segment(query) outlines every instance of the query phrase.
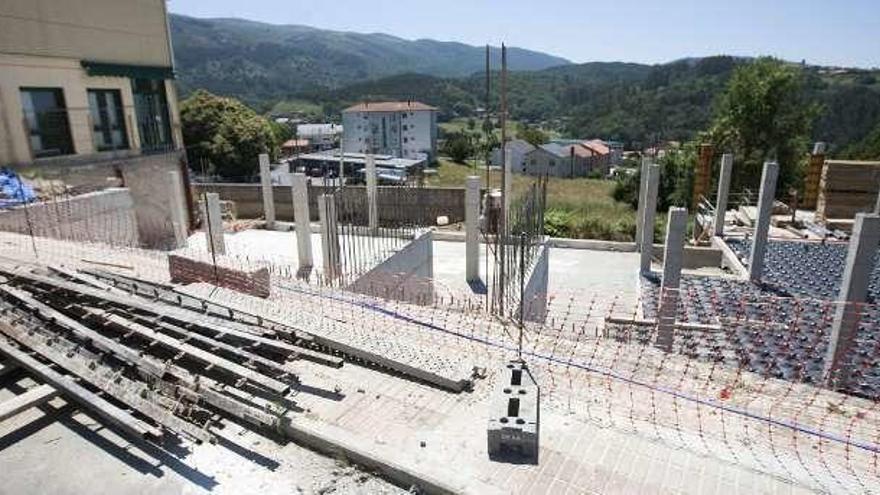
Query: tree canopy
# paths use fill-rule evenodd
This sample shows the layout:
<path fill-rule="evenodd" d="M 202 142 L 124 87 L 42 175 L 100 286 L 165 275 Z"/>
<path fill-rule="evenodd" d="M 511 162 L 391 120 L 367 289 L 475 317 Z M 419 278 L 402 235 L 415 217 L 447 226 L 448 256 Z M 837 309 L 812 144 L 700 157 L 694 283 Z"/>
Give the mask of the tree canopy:
<path fill-rule="evenodd" d="M 774 160 L 779 163 L 780 171 L 777 190 L 784 190 L 799 184 L 813 124 L 819 113 L 819 106 L 806 100 L 805 79 L 801 68 L 772 58 L 760 58 L 735 70 L 723 93 L 719 97 L 714 118 L 706 137 L 715 145 L 716 152 L 733 152 L 735 163 L 733 181 L 734 190 L 744 187 L 757 187 L 764 161 Z"/>
<path fill-rule="evenodd" d="M 271 158 L 275 158 L 278 143 L 276 134 L 268 121 L 234 98 L 220 97 L 200 89 L 182 102 L 180 112 L 183 136 L 186 144 L 190 165 L 197 169 L 207 168 L 204 172 L 214 173 L 227 178 L 242 178 L 256 175 L 258 168 L 258 154 L 269 153 Z"/>

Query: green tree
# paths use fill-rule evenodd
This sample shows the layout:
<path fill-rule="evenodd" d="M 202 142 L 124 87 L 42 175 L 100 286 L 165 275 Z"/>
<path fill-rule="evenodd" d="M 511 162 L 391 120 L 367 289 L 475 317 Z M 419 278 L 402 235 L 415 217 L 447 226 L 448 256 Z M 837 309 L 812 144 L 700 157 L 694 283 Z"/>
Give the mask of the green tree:
<path fill-rule="evenodd" d="M 548 135 L 539 129 L 525 124 L 521 124 L 517 133 L 518 137 L 528 142 L 534 146 L 539 146 L 548 143 L 549 139 Z"/>
<path fill-rule="evenodd" d="M 271 158 L 275 158 L 278 142 L 272 127 L 268 121 L 234 98 L 219 97 L 201 89 L 182 102 L 180 112 L 183 136 L 186 144 L 191 165 L 196 166 L 205 162 L 210 164 L 208 171 L 227 178 L 239 178 L 253 176 L 258 171 L 258 154 L 269 153 Z"/>
<path fill-rule="evenodd" d="M 468 158 L 472 157 L 476 150 L 472 140 L 468 134 L 460 132 L 450 133 L 446 138 L 442 151 L 446 155 L 450 157 L 453 161 L 464 164 Z"/>
<path fill-rule="evenodd" d="M 764 57 L 737 68 L 717 102 L 714 120 L 706 137 L 715 145 L 717 152 L 733 152 L 735 159 L 733 189 L 758 186 L 764 161 L 775 160 L 779 163 L 780 171 L 777 190 L 784 191 L 800 183 L 805 156 L 813 123 L 819 113 L 818 105 L 807 101 L 805 90 L 805 79 L 801 68 L 769 57 Z"/>
<path fill-rule="evenodd" d="M 864 139 L 845 148 L 840 154 L 843 158 L 859 160 L 880 160 L 880 124 L 878 124 Z"/>

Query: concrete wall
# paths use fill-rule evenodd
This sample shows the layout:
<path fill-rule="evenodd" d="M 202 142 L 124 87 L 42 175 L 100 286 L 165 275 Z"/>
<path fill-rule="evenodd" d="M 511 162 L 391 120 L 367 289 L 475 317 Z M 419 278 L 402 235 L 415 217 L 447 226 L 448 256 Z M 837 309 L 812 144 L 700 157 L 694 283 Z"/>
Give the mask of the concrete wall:
<path fill-rule="evenodd" d="M 350 290 L 359 293 L 390 299 L 425 305 L 432 304 L 434 292 L 433 277 L 433 263 L 432 230 L 425 230 L 411 242 L 397 252 L 362 276 L 347 288 Z"/>
<path fill-rule="evenodd" d="M 113 186 L 124 186 L 129 190 L 137 220 L 138 238 L 144 246 L 158 248 L 175 248 L 172 224 L 172 205 L 168 198 L 170 197 L 168 177 L 169 171 L 182 169 L 183 158 L 180 152 L 158 154 L 96 160 L 92 157 L 72 157 L 56 160 L 41 160 L 33 165 L 16 167 L 24 177 L 63 181 L 68 186 L 92 189 L 102 189 Z M 185 194 L 186 190 L 181 190 L 178 194 Z"/>
<path fill-rule="evenodd" d="M 437 215 L 447 215 L 452 223 L 464 221 L 465 207 L 464 202 L 465 190 L 461 188 L 400 188 L 393 186 L 380 186 L 378 198 L 379 218 L 380 222 L 391 220 L 403 220 L 416 221 L 424 225 L 435 225 Z M 262 198 L 259 184 L 234 184 L 212 183 L 210 184 L 193 184 L 193 193 L 198 197 L 204 192 L 217 192 L 222 200 L 235 202 L 238 218 L 259 218 L 263 216 Z M 286 186 L 273 186 L 273 192 L 277 219 L 283 221 L 293 221 L 293 213 L 291 188 Z M 312 221 L 317 221 L 317 197 L 325 192 L 324 186 L 312 185 L 309 188 L 309 202 Z M 346 196 L 353 202 L 366 202 L 365 186 L 346 186 Z"/>
<path fill-rule="evenodd" d="M 127 188 L 111 188 L 105 190 L 78 195 L 47 202 L 36 203 L 7 210 L 0 211 L 0 230 L 57 239 L 108 244 L 115 246 L 135 247 L 139 245 L 139 235 L 132 196 Z"/>
<path fill-rule="evenodd" d="M 3 0 L 0 5 L 0 51 L 5 53 L 92 60 L 105 62 L 171 67 L 171 57 L 166 20 L 165 0 Z"/>
<path fill-rule="evenodd" d="M 530 270 L 524 289 L 523 300 L 520 304 L 524 304 L 523 313 L 524 320 L 542 323 L 545 321 L 547 312 L 547 297 L 549 282 L 549 254 L 550 250 L 548 244 L 544 243 L 539 248 L 538 254 Z"/>

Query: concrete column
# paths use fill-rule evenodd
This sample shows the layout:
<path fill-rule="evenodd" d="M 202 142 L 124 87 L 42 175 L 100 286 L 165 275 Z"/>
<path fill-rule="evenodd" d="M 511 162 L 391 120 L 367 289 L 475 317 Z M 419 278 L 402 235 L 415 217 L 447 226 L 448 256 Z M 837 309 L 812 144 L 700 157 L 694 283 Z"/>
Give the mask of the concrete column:
<path fill-rule="evenodd" d="M 266 223 L 266 229 L 271 230 L 275 228 L 275 211 L 270 168 L 269 158 L 267 154 L 259 154 L 260 174 L 264 212 Z"/>
<path fill-rule="evenodd" d="M 169 197 L 170 217 L 174 238 L 175 248 L 185 247 L 187 243 L 188 232 L 187 225 L 186 201 L 184 197 L 183 182 L 179 170 L 170 170 L 168 173 L 169 184 L 168 191 Z"/>
<path fill-rule="evenodd" d="M 675 207 L 669 209 L 665 245 L 664 260 L 659 302 L 657 346 L 668 352 L 672 350 L 674 327 L 677 311 L 686 232 L 688 215 L 687 209 Z"/>
<path fill-rule="evenodd" d="M 642 158 L 640 170 L 640 184 L 637 203 L 636 222 L 636 235 L 635 242 L 637 250 L 640 249 L 642 238 L 642 233 L 644 221 L 644 207 L 646 186 L 647 182 L 648 168 L 650 165 L 650 158 L 646 156 Z"/>
<path fill-rule="evenodd" d="M 729 191 L 731 179 L 733 162 L 733 154 L 726 153 L 722 156 L 716 201 L 716 210 L 714 222 L 714 236 L 723 236 L 725 218 L 728 202 Z"/>
<path fill-rule="evenodd" d="M 338 171 L 339 185 L 343 187 L 345 183 L 344 154 L 341 144 L 340 145 L 339 173 Z"/>
<path fill-rule="evenodd" d="M 655 164 L 647 166 L 645 198 L 643 210 L 643 220 L 642 239 L 640 251 L 640 273 L 650 273 L 653 247 L 654 226 L 659 188 L 660 170 L 660 166 Z"/>
<path fill-rule="evenodd" d="M 292 199 L 294 212 L 295 230 L 297 238 L 297 248 L 299 263 L 299 271 L 310 269 L 314 264 L 313 260 L 310 225 L 310 216 L 308 196 L 308 186 L 307 177 L 302 173 L 291 174 L 292 194 Z"/>
<path fill-rule="evenodd" d="M 858 329 L 864 304 L 867 299 L 868 290 L 880 239 L 880 215 L 860 213 L 856 215 L 844 271 L 828 347 L 824 363 L 824 375 L 830 388 L 845 388 L 853 377 L 853 369 L 847 358 Z"/>
<path fill-rule="evenodd" d="M 337 231 L 337 217 L 335 199 L 332 194 L 321 194 L 318 199 L 318 205 L 321 228 L 322 251 L 324 275 L 329 279 L 333 279 L 341 275 L 339 243 Z"/>
<path fill-rule="evenodd" d="M 222 255 L 226 254 L 221 210 L 220 203 L 219 194 L 215 193 L 205 193 L 203 198 L 202 207 L 202 222 L 206 237 L 206 242 L 209 250 L 216 255 Z"/>
<path fill-rule="evenodd" d="M 749 281 L 756 282 L 761 280 L 764 265 L 764 261 L 773 205 L 775 200 L 775 193 L 779 167 L 776 162 L 765 162 L 762 175 L 755 227 L 749 265 Z"/>
<path fill-rule="evenodd" d="M 480 280 L 479 265 L 479 231 L 480 187 L 481 181 L 478 176 L 470 176 L 466 179 L 465 202 L 466 251 L 466 281 L 473 282 Z"/>
<path fill-rule="evenodd" d="M 378 200 L 377 175 L 375 163 L 375 159 L 373 155 L 367 155 L 365 161 L 366 185 L 366 191 L 368 211 L 368 224 L 370 233 L 375 235 L 378 229 Z"/>

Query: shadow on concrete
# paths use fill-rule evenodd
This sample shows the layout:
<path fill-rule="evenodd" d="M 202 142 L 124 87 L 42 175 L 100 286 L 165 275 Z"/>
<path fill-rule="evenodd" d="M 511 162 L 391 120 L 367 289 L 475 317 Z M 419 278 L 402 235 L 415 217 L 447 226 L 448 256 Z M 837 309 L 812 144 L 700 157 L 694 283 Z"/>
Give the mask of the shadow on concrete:
<path fill-rule="evenodd" d="M 487 286 L 482 279 L 476 279 L 478 280 L 469 281 L 468 284 L 472 292 L 476 294 L 486 294 L 488 290 Z"/>
<path fill-rule="evenodd" d="M 307 385 L 301 383 L 294 386 L 293 389 L 300 392 L 316 396 L 322 398 L 335 401 L 340 401 L 344 399 L 345 395 L 341 393 Z"/>
<path fill-rule="evenodd" d="M 236 443 L 229 439 L 218 435 L 217 440 L 219 445 L 244 458 L 254 463 L 271 471 L 275 471 L 280 465 L 278 462 L 261 454 Z"/>
<path fill-rule="evenodd" d="M 489 455 L 490 460 L 496 462 L 512 464 L 527 465 L 538 465 L 538 460 L 539 454 L 531 455 L 526 455 L 518 451 L 508 450 L 504 450 L 501 452 Z"/>

